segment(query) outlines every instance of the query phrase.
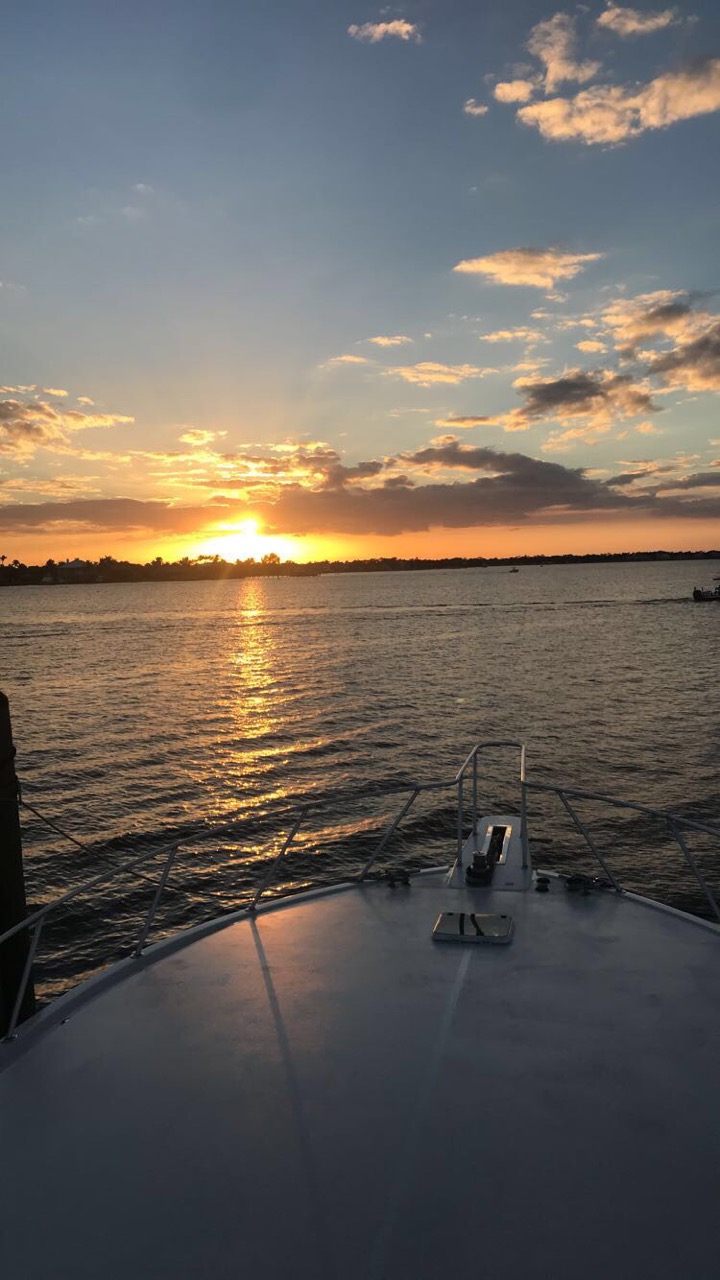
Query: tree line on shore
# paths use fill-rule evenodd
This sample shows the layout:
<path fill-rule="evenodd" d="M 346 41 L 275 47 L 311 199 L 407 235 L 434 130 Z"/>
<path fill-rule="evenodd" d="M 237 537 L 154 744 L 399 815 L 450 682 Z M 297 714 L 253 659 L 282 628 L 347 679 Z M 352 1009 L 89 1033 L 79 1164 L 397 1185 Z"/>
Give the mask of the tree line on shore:
<path fill-rule="evenodd" d="M 158 556 L 146 563 L 135 563 L 105 555 L 96 560 L 47 560 L 43 565 L 28 565 L 17 559 L 9 560 L 7 555 L 0 555 L 0 586 L 44 585 L 149 581 L 183 581 L 250 578 L 272 576 L 301 577 L 338 573 L 533 566 L 541 565 L 641 562 L 676 560 L 720 559 L 720 549 L 670 552 L 663 550 L 610 553 L 543 555 L 525 555 L 510 557 L 468 557 L 420 558 L 376 557 L 344 561 L 330 560 L 301 563 L 282 559 L 272 552 L 257 560 L 251 558 L 229 562 L 218 555 L 206 555 L 169 562 Z"/>

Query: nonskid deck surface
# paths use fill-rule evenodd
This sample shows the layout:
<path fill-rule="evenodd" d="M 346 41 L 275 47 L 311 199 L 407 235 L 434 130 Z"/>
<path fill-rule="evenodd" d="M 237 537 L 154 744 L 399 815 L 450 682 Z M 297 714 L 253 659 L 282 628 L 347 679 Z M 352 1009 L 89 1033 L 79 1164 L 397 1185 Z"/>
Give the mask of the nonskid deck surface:
<path fill-rule="evenodd" d="M 717 1013 L 719 937 L 706 928 L 610 894 L 569 895 L 558 882 L 548 894 L 464 894 L 432 874 L 395 889 L 379 884 L 310 900 L 237 923 L 133 974 L 77 1008 L 66 1024 L 51 1027 L 0 1076 L 2 1273 L 11 1280 L 176 1280 L 246 1276 L 259 1280 L 422 1280 L 450 1275 L 575 1280 L 579 1277 L 709 1280 L 717 1274 L 716 1180 L 720 1151 L 716 1098 L 720 1039 Z M 432 924 L 443 908 L 512 913 L 516 931 L 509 947 L 466 946 L 431 942 Z"/>

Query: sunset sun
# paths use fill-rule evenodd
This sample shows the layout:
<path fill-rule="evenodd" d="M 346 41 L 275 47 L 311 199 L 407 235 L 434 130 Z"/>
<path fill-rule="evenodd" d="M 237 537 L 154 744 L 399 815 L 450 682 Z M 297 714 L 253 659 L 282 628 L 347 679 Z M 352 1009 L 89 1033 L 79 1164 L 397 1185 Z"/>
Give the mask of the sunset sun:
<path fill-rule="evenodd" d="M 229 562 L 248 559 L 261 560 L 263 556 L 275 553 L 282 559 L 292 558 L 293 546 L 290 539 L 263 534 L 258 520 L 253 517 L 248 517 L 237 523 L 223 527 L 218 527 L 212 536 L 198 544 L 195 555 L 218 555 Z"/>

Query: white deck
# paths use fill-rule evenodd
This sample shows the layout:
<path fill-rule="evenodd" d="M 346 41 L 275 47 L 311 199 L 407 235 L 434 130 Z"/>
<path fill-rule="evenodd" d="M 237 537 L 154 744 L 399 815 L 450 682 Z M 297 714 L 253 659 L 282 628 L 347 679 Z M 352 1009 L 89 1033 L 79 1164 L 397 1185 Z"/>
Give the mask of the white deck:
<path fill-rule="evenodd" d="M 417 1280 L 495 1276 L 508 1280 L 710 1280 L 719 1273 L 715 1183 L 720 1162 L 718 1107 L 720 932 L 606 892 L 577 898 L 555 882 L 549 894 L 455 890 L 431 874 L 395 890 L 379 884 L 301 901 L 233 925 L 134 971 L 90 1000 L 78 1001 L 67 1023 L 48 1027 L 0 1075 L 2 1274 L 9 1280 L 174 1280 L 247 1276 L 257 1280 Z M 512 913 L 516 933 L 509 947 L 461 946 L 430 941 L 437 912 L 463 908 Z"/>

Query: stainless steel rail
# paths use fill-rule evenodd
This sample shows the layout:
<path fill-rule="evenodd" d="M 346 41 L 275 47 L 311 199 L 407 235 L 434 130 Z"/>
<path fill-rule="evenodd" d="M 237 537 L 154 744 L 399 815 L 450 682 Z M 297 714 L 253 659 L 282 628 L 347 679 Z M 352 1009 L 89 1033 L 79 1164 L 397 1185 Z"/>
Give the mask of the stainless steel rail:
<path fill-rule="evenodd" d="M 683 855 L 685 861 L 707 900 L 713 914 L 720 923 L 720 906 L 681 833 L 682 827 L 709 835 L 720 841 L 720 828 L 715 826 L 633 802 L 625 801 L 605 794 L 551 784 L 525 781 L 525 789 L 557 796 L 609 881 L 617 892 L 623 892 L 622 887 L 612 872 L 585 825 L 568 802 L 568 798 L 598 802 L 619 809 L 640 813 L 659 820 L 665 825 Z"/>
<path fill-rule="evenodd" d="M 620 894 L 624 891 L 585 823 L 569 801 L 587 800 L 654 817 L 664 824 L 701 889 L 715 918 L 720 922 L 720 907 L 682 833 L 693 830 L 720 840 L 720 827 L 604 794 L 548 783 L 529 781 L 526 775 L 526 747 L 521 741 L 504 739 L 479 742 L 474 746 L 456 774 L 451 780 L 422 783 L 413 782 L 365 795 L 368 800 L 399 794 L 406 797 L 356 878 L 361 885 L 421 793 L 457 788 L 457 865 L 462 866 L 465 823 L 465 780 L 470 773 L 472 782 L 472 835 L 477 838 L 479 807 L 479 756 L 490 748 L 514 748 L 519 750 L 520 813 L 523 868 L 529 865 L 528 830 L 528 792 L 556 795 L 611 886 Z M 14 1038 L 25 991 L 46 919 L 80 896 L 135 871 L 137 879 L 148 880 L 137 869 L 160 858 L 165 858 L 155 891 L 131 954 L 135 959 L 141 957 L 179 849 L 191 841 L 236 833 L 243 819 L 236 817 L 217 825 L 197 827 L 181 839 L 144 852 L 122 864 L 106 869 L 34 912 L 0 936 L 0 945 L 25 929 L 32 934 L 27 960 L 6 1039 Z M 324 808 L 338 793 L 326 792 L 316 800 L 303 805 L 299 813 L 288 803 L 274 816 L 277 821 L 293 818 L 290 830 L 244 909 L 254 915 L 310 810 Z M 67 832 L 32 805 L 22 802 L 29 811 L 84 852 L 93 853 L 92 848 Z M 258 815 L 246 815 L 245 822 Z"/>
<path fill-rule="evenodd" d="M 454 779 L 458 789 L 457 839 L 457 863 L 461 867 L 464 838 L 464 780 L 468 770 L 472 768 L 472 834 L 475 840 L 477 836 L 478 808 L 478 755 L 489 748 L 513 747 L 520 750 L 521 825 L 522 865 L 525 870 L 528 865 L 528 846 L 526 782 L 526 745 L 520 740 L 488 740 L 476 744 L 468 755 Z"/>
<path fill-rule="evenodd" d="M 0 935 L 0 945 L 25 929 L 32 934 L 29 951 L 5 1040 L 11 1040 L 15 1037 L 20 1011 L 43 928 L 48 917 L 60 910 L 78 897 L 133 872 L 140 878 L 138 868 L 161 857 L 165 859 L 154 895 L 131 954 L 135 958 L 141 957 L 180 845 L 199 839 L 207 839 L 235 832 L 242 819 L 237 818 L 211 827 L 197 827 L 180 841 L 174 841 L 143 853 L 120 865 L 102 871 L 31 914 Z M 358 878 L 363 881 L 420 791 L 446 789 L 454 783 L 413 784 L 385 789 L 373 798 L 412 792 L 410 802 L 406 802 L 401 812 L 389 825 Z M 301 810 L 279 851 L 272 860 L 264 877 L 246 907 L 250 914 L 254 914 L 263 895 L 270 886 L 279 867 L 312 805 L 306 803 Z M 92 853 L 91 847 L 63 829 L 59 824 L 47 818 L 33 805 L 25 805 L 32 814 L 84 852 Z M 282 818 L 293 810 L 286 807 L 276 817 Z M 325 804 L 331 797 L 331 792 L 322 797 Z"/>

